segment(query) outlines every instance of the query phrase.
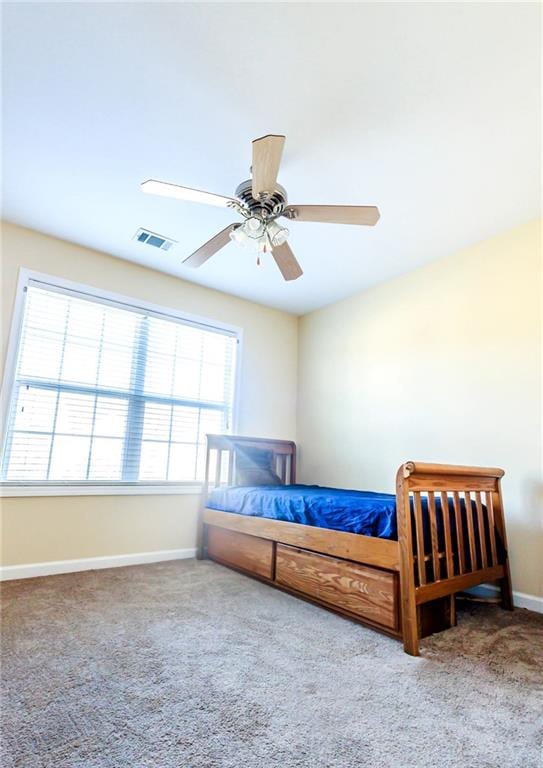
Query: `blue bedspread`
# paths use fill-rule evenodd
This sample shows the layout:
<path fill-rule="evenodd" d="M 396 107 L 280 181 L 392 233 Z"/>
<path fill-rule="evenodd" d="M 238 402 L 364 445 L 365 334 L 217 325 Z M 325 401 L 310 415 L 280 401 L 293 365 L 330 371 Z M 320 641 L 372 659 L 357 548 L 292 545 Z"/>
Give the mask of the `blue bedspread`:
<path fill-rule="evenodd" d="M 396 495 L 390 494 L 302 485 L 274 486 L 239 486 L 216 489 L 211 492 L 207 505 L 209 508 L 241 514 L 309 525 L 388 539 L 397 539 L 396 508 Z"/>

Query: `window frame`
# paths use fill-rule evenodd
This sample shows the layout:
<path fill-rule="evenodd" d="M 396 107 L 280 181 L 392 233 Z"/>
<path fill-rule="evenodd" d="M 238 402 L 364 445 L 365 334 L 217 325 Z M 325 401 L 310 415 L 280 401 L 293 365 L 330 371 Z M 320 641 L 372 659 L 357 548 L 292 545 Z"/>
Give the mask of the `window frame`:
<path fill-rule="evenodd" d="M 233 336 L 237 342 L 230 432 L 237 434 L 240 391 L 240 379 L 243 342 L 243 329 L 237 326 L 140 299 L 109 291 L 96 286 L 76 282 L 25 268 L 20 268 L 17 282 L 0 396 L 0 445 L 3 457 L 8 437 L 9 412 L 16 376 L 16 369 L 23 325 L 26 291 L 30 281 L 34 280 L 52 288 L 65 289 L 89 296 L 105 303 L 124 304 L 133 309 L 138 309 L 163 318 L 173 318 L 199 326 L 207 326 L 215 330 L 223 330 Z M 154 495 L 201 494 L 203 483 L 198 481 L 179 482 L 155 481 L 109 481 L 61 483 L 0 481 L 0 497 L 37 496 L 116 495 Z"/>

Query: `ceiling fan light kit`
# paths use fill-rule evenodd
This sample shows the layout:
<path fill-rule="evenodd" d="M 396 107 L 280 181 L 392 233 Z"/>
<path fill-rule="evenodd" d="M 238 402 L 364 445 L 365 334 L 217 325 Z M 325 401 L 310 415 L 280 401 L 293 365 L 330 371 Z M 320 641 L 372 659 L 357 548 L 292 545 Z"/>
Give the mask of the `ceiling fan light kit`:
<path fill-rule="evenodd" d="M 269 220 L 262 219 L 256 216 L 250 216 L 244 223 L 230 233 L 230 239 L 242 246 L 247 246 L 260 253 L 272 252 L 274 246 L 278 246 L 285 243 L 289 235 L 289 230 L 281 226 L 274 220 Z"/>
<path fill-rule="evenodd" d="M 252 179 L 241 183 L 236 190 L 234 198 L 179 186 L 175 184 L 152 180 L 141 183 L 141 190 L 147 193 L 230 208 L 243 217 L 243 222 L 229 225 L 182 262 L 187 266 L 199 267 L 213 255 L 231 241 L 243 246 L 247 246 L 259 254 L 271 253 L 284 279 L 288 281 L 297 279 L 303 272 L 288 244 L 289 230 L 277 221 L 280 216 L 292 220 L 374 226 L 379 218 L 379 209 L 371 206 L 287 205 L 287 194 L 285 189 L 276 182 L 285 140 L 284 136 L 268 135 L 253 141 L 252 164 L 251 169 Z"/>

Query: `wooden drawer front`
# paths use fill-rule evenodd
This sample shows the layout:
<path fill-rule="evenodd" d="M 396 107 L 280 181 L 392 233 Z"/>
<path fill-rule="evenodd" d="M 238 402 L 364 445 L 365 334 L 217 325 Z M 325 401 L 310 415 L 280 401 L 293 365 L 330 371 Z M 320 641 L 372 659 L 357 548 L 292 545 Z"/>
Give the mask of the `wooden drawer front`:
<path fill-rule="evenodd" d="M 273 571 L 273 541 L 237 532 L 214 526 L 207 526 L 207 544 L 209 557 L 243 570 L 271 580 Z"/>
<path fill-rule="evenodd" d="M 392 573 L 283 545 L 278 543 L 276 553 L 276 571 L 275 580 L 279 584 L 305 594 L 323 602 L 391 629 L 397 629 L 398 624 L 395 577 Z"/>

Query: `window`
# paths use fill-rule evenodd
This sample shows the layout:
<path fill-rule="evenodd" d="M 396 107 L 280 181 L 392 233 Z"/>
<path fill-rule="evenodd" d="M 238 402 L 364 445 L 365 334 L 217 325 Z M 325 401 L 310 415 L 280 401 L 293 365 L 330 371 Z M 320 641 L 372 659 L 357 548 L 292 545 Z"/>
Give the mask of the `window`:
<path fill-rule="evenodd" d="M 178 316 L 173 312 L 152 310 L 97 294 L 93 289 L 68 287 L 29 277 L 24 288 L 24 308 L 7 419 L 1 475 L 3 484 L 38 485 L 193 483 L 204 478 L 205 433 L 223 433 L 231 430 L 238 332 Z"/>

